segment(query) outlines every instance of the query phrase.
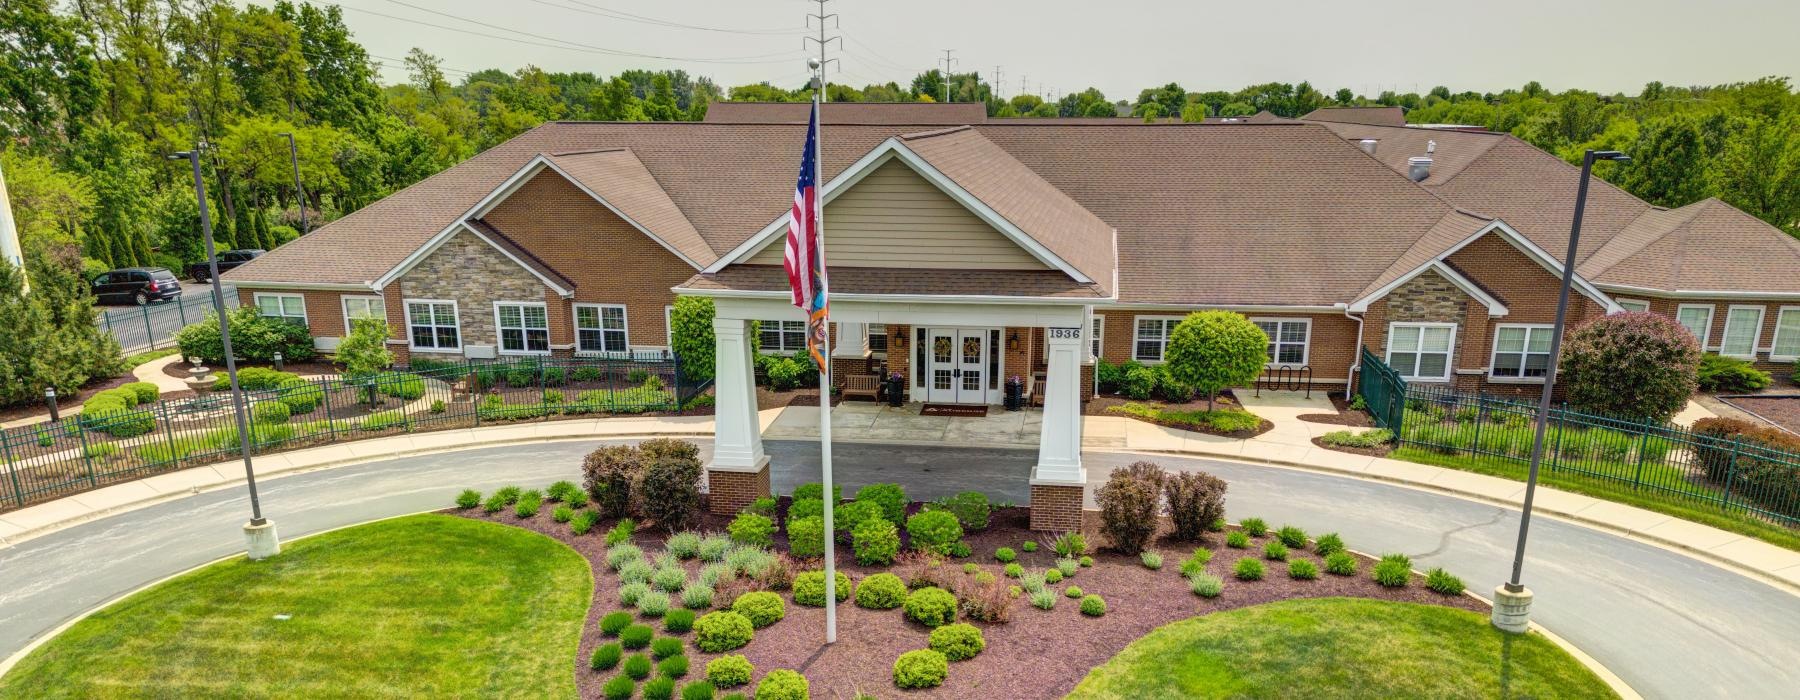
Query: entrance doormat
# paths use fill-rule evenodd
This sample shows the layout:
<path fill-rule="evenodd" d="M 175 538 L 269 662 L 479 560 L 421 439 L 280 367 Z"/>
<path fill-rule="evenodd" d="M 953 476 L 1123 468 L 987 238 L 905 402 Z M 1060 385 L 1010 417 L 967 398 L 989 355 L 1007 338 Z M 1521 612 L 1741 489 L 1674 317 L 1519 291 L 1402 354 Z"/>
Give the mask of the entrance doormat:
<path fill-rule="evenodd" d="M 921 410 L 920 416 L 974 417 L 986 417 L 989 407 L 982 405 L 926 404 Z"/>

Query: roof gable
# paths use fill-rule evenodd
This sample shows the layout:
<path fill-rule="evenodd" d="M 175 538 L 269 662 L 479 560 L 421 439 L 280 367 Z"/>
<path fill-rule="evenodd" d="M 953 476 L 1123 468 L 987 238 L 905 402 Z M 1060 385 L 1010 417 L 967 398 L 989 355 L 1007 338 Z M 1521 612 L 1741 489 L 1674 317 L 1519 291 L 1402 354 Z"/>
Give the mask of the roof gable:
<path fill-rule="evenodd" d="M 1449 263 L 1449 258 L 1476 241 L 1490 235 L 1497 237 L 1558 278 L 1564 273 L 1559 261 L 1502 221 L 1493 220 L 1472 234 L 1432 255 L 1417 266 L 1401 274 L 1387 276 L 1388 281 L 1380 286 L 1373 286 L 1348 306 L 1352 312 L 1366 311 L 1373 302 L 1384 297 L 1402 284 L 1429 270 L 1448 278 L 1465 292 L 1489 306 L 1489 316 L 1502 316 L 1509 312 L 1504 303 Z M 1620 310 L 1619 305 L 1577 272 L 1572 281 L 1572 288 L 1611 312 Z M 1455 226 L 1441 226 L 1425 239 L 1441 242 L 1456 231 Z M 1401 261 L 1410 259 L 1411 253 Z"/>

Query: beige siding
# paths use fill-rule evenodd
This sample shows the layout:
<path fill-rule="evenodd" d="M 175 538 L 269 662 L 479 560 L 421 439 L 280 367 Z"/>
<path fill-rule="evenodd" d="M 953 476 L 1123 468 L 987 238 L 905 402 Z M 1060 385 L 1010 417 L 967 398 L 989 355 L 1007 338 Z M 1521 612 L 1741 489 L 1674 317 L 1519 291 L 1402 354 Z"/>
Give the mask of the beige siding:
<path fill-rule="evenodd" d="M 1048 267 L 900 161 L 891 159 L 830 202 L 825 208 L 825 232 L 829 263 L 835 266 L 974 269 L 1041 270 Z M 777 265 L 783 263 L 780 238 L 751 257 L 749 263 Z"/>

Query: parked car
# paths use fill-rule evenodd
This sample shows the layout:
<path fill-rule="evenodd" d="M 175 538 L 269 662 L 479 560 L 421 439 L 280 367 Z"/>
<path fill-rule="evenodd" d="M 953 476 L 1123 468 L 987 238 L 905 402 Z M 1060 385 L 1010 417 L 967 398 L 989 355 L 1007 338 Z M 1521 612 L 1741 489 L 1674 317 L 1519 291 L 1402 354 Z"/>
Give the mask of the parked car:
<path fill-rule="evenodd" d="M 265 253 L 263 249 L 241 249 L 218 253 L 218 270 L 222 273 L 248 262 Z M 199 282 L 209 281 L 211 273 L 209 264 L 206 260 L 198 263 L 188 265 L 187 274 L 193 280 Z"/>
<path fill-rule="evenodd" d="M 164 267 L 133 267 L 113 270 L 96 277 L 92 282 L 92 291 L 99 303 L 131 303 L 141 306 L 155 301 L 180 299 L 182 288 L 174 273 Z"/>

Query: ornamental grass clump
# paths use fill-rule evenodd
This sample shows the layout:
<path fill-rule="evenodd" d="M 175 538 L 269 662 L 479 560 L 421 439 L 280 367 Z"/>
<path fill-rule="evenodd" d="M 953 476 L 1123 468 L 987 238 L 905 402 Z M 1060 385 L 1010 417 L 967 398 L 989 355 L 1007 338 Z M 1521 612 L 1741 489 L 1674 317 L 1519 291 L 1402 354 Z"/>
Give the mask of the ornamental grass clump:
<path fill-rule="evenodd" d="M 1047 578 L 1043 572 L 1031 572 L 1023 573 L 1019 578 L 1021 588 L 1028 592 L 1033 593 L 1044 589 L 1047 583 Z"/>
<path fill-rule="evenodd" d="M 575 513 L 574 509 L 565 504 L 560 504 L 552 510 L 552 518 L 554 522 L 561 523 L 569 523 L 573 518 Z"/>
<path fill-rule="evenodd" d="M 1285 561 L 1289 553 L 1288 547 L 1278 540 L 1271 540 L 1264 544 L 1263 554 L 1266 559 L 1273 561 Z"/>
<path fill-rule="evenodd" d="M 1261 537 L 1267 534 L 1267 525 L 1265 521 L 1260 518 L 1254 517 L 1247 518 L 1240 522 L 1240 527 L 1241 531 L 1252 537 Z"/>
<path fill-rule="evenodd" d="M 1190 576 L 1202 572 L 1213 556 L 1210 550 L 1203 548 L 1196 548 L 1192 554 L 1181 565 L 1180 570 L 1183 576 Z"/>
<path fill-rule="evenodd" d="M 699 534 L 689 531 L 685 531 L 671 535 L 664 545 L 665 551 L 681 560 L 689 560 L 698 557 L 702 539 Z"/>
<path fill-rule="evenodd" d="M 1053 609 L 1057 602 L 1057 595 L 1053 590 L 1045 589 L 1031 593 L 1029 599 L 1032 606 L 1042 610 L 1049 610 Z"/>
<path fill-rule="evenodd" d="M 678 565 L 655 569 L 651 576 L 650 581 L 656 588 L 666 592 L 674 592 L 679 591 L 687 584 L 687 572 Z"/>
<path fill-rule="evenodd" d="M 1290 578 L 1298 580 L 1312 580 L 1317 578 L 1319 574 L 1318 566 L 1309 560 L 1301 559 L 1296 559 L 1288 563 L 1288 573 Z"/>
<path fill-rule="evenodd" d="M 632 624 L 632 617 L 629 613 L 622 611 L 606 614 L 599 623 L 599 627 L 603 635 L 609 637 L 616 636 L 624 629 Z"/>
<path fill-rule="evenodd" d="M 1345 576 L 1352 576 L 1357 573 L 1358 563 L 1356 558 L 1348 552 L 1340 551 L 1326 556 L 1324 560 L 1325 566 L 1325 571 L 1334 575 Z"/>
<path fill-rule="evenodd" d="M 1189 579 L 1190 587 L 1193 593 L 1204 598 L 1215 598 L 1222 594 L 1223 586 L 1223 581 L 1218 577 L 1202 573 L 1193 575 Z"/>
<path fill-rule="evenodd" d="M 1332 554 L 1345 551 L 1345 545 L 1341 537 L 1336 533 L 1328 533 L 1318 537 L 1314 544 L 1314 551 L 1319 555 L 1326 558 Z"/>
<path fill-rule="evenodd" d="M 640 615 L 649 618 L 660 618 L 668 611 L 671 602 L 667 592 L 652 590 L 644 593 L 638 598 L 636 605 Z"/>
<path fill-rule="evenodd" d="M 1250 557 L 1239 558 L 1233 569 L 1234 576 L 1240 580 L 1249 581 L 1261 580 L 1264 575 L 1264 566 L 1260 560 Z"/>
<path fill-rule="evenodd" d="M 1461 580 L 1440 567 L 1431 569 L 1426 573 L 1425 584 L 1426 588 L 1435 592 L 1446 595 L 1456 595 L 1462 593 L 1465 587 Z"/>
<path fill-rule="evenodd" d="M 714 601 L 715 589 L 701 582 L 693 582 L 682 588 L 679 594 L 682 603 L 686 608 L 695 610 L 710 608 Z"/>
<path fill-rule="evenodd" d="M 1098 490 L 1096 497 L 1101 509 L 1101 529 L 1117 550 L 1128 555 L 1135 555 L 1145 550 L 1156 532 L 1163 486 L 1166 476 L 1162 467 L 1150 462 L 1140 461 L 1127 467 L 1117 468 L 1112 471 L 1107 482 Z"/>
<path fill-rule="evenodd" d="M 651 563 L 638 559 L 626 563 L 619 570 L 620 579 L 625 583 L 643 583 L 647 585 L 655 571 Z"/>
<path fill-rule="evenodd" d="M 622 668 L 624 674 L 635 680 L 641 680 L 649 676 L 653 669 L 653 663 L 649 657 L 640 653 L 628 656 L 624 661 Z"/>
<path fill-rule="evenodd" d="M 621 661 L 623 654 L 621 646 L 617 643 L 607 643 L 596 648 L 590 658 L 590 668 L 597 671 L 603 671 L 612 669 Z"/>
<path fill-rule="evenodd" d="M 948 669 L 948 659 L 943 653 L 930 649 L 920 649 L 902 653 L 895 661 L 893 667 L 893 680 L 896 686 L 902 689 L 914 689 L 938 687 L 946 680 Z"/>
<path fill-rule="evenodd" d="M 1389 554 L 1383 556 L 1373 569 L 1373 579 L 1379 584 L 1385 587 L 1404 587 L 1408 583 L 1411 573 L 1411 565 L 1410 558 L 1403 554 Z"/>
<path fill-rule="evenodd" d="M 599 514 L 591 510 L 579 510 L 570 521 L 570 530 L 572 534 L 578 536 L 587 534 L 600 520 Z"/>
<path fill-rule="evenodd" d="M 733 546 L 732 540 L 725 536 L 715 534 L 704 537 L 700 542 L 696 550 L 697 557 L 705 562 L 714 563 L 722 561 L 727 553 Z"/>
<path fill-rule="evenodd" d="M 657 672 L 661 677 L 671 679 L 685 677 L 689 670 L 690 660 L 684 655 L 679 654 L 663 658 L 657 665 Z"/>
<path fill-rule="evenodd" d="M 455 505 L 460 509 L 466 510 L 475 508 L 482 503 L 482 497 L 479 491 L 471 489 L 466 489 L 459 493 L 455 501 Z"/>
<path fill-rule="evenodd" d="M 1080 532 L 1069 531 L 1060 534 L 1048 544 L 1052 551 L 1060 558 L 1072 558 L 1081 557 L 1088 552 L 1087 544 L 1084 536 Z"/>
<path fill-rule="evenodd" d="M 622 606 L 635 607 L 641 598 L 651 592 L 648 584 L 641 582 L 632 582 L 621 585 L 617 594 Z"/>
<path fill-rule="evenodd" d="M 1140 554 L 1141 564 L 1146 568 L 1152 570 L 1161 570 L 1163 563 L 1162 556 L 1158 553 L 1151 551 L 1145 551 Z"/>
<path fill-rule="evenodd" d="M 1092 561 L 1090 557 L 1083 556 L 1079 562 L 1077 560 L 1065 558 L 1059 559 L 1055 562 L 1056 568 L 1065 578 L 1072 577 L 1083 567 L 1092 567 Z"/>
<path fill-rule="evenodd" d="M 659 660 L 683 654 L 683 645 L 681 640 L 673 637 L 659 637 L 654 639 L 651 645 L 651 654 L 654 659 Z"/>
<path fill-rule="evenodd" d="M 606 543 L 609 547 L 622 544 L 628 543 L 636 529 L 636 523 L 630 518 L 626 518 L 619 521 L 607 534 L 605 538 Z"/>
<path fill-rule="evenodd" d="M 709 681 L 702 680 L 689 683 L 682 687 L 680 693 L 681 700 L 713 700 L 716 696 L 716 687 Z"/>
<path fill-rule="evenodd" d="M 609 547 L 606 554 L 606 561 L 609 567 L 616 571 L 620 571 L 629 563 L 643 561 L 644 557 L 642 551 L 637 546 L 630 544 L 620 544 Z"/>
<path fill-rule="evenodd" d="M 608 680 L 602 687 L 603 696 L 608 700 L 628 700 L 635 693 L 635 684 L 633 680 L 625 675 L 618 675 Z"/>
<path fill-rule="evenodd" d="M 673 700 L 676 683 L 672 678 L 660 676 L 645 682 L 641 690 L 643 700 Z"/>
<path fill-rule="evenodd" d="M 1303 529 L 1293 526 L 1284 526 L 1276 532 L 1277 539 L 1285 546 L 1292 549 L 1304 549 L 1308 541 L 1308 535 Z"/>
<path fill-rule="evenodd" d="M 620 643 L 623 648 L 633 650 L 645 648 L 650 644 L 654 636 L 654 629 L 647 625 L 633 624 L 620 631 Z"/>
<path fill-rule="evenodd" d="M 672 609 L 663 616 L 664 631 L 673 634 L 680 634 L 691 630 L 695 615 L 692 610 L 684 609 Z"/>

